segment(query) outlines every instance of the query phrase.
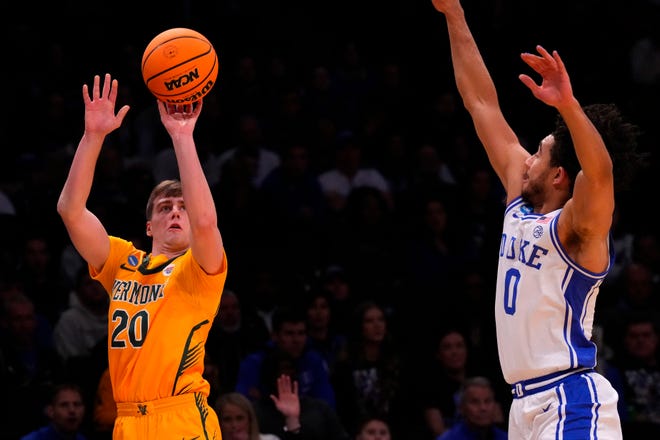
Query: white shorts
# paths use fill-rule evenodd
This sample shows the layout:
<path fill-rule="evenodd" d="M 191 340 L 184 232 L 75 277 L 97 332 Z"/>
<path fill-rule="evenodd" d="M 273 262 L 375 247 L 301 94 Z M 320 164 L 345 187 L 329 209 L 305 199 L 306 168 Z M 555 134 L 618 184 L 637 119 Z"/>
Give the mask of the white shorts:
<path fill-rule="evenodd" d="M 621 424 L 617 408 L 618 394 L 605 378 L 592 370 L 574 374 L 555 382 L 551 386 L 513 399 L 509 416 L 508 436 L 512 439 L 551 440 L 622 440 Z"/>

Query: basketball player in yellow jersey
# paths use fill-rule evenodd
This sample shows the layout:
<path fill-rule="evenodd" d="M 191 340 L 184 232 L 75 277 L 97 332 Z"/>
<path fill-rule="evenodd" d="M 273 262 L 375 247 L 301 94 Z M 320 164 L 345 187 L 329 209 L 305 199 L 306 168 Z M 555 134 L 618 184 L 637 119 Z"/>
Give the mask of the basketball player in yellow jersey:
<path fill-rule="evenodd" d="M 124 106 L 115 114 L 118 82 L 107 73 L 101 86 L 101 77 L 95 76 L 91 96 L 87 85 L 83 85 L 83 98 L 85 106 L 85 128 L 58 202 L 58 211 L 77 250 L 89 265 L 91 275 L 103 284 L 110 296 L 108 351 L 110 376 L 118 412 L 112 439 L 178 439 L 221 439 L 217 415 L 207 403 L 210 386 L 203 377 L 205 341 L 218 308 L 227 272 L 227 264 L 213 200 L 196 151 L 193 132 L 202 108 L 202 103 L 175 106 L 158 102 L 160 119 L 172 140 L 181 180 L 160 182 L 153 190 L 147 203 L 146 234 L 153 240 L 150 254 L 135 248 L 132 243 L 109 235 L 100 221 L 86 206 L 92 185 L 96 163 L 105 137 L 120 126 L 130 107 Z"/>

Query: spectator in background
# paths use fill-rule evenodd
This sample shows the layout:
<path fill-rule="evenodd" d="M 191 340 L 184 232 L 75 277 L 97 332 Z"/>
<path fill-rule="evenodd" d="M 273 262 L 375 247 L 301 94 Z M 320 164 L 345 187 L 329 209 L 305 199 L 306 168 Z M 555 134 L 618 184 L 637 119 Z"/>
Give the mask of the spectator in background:
<path fill-rule="evenodd" d="M 622 342 L 620 348 L 616 352 L 605 374 L 619 394 L 618 406 L 625 438 L 660 438 L 660 334 L 658 330 L 658 323 L 654 316 L 646 311 L 636 311 L 625 314 L 626 319 L 621 338 Z"/>
<path fill-rule="evenodd" d="M 302 268 L 306 266 L 310 268 L 317 263 L 324 246 L 318 244 L 323 243 L 325 217 L 327 208 L 325 198 L 311 162 L 309 145 L 307 139 L 299 137 L 287 142 L 280 147 L 282 162 L 266 176 L 260 188 L 263 196 L 264 210 L 269 215 L 268 228 L 276 237 L 281 249 L 292 266 Z"/>
<path fill-rule="evenodd" d="M 344 429 L 334 409 L 321 399 L 299 395 L 295 369 L 289 360 L 284 359 L 273 365 L 265 372 L 264 377 L 269 393 L 253 403 L 261 431 L 277 434 L 282 440 L 297 438 L 308 440 L 348 440 L 348 435 Z"/>
<path fill-rule="evenodd" d="M 303 310 L 286 306 L 279 306 L 273 316 L 272 341 L 264 348 L 248 355 L 240 364 L 236 386 L 236 390 L 255 402 L 264 397 L 268 397 L 273 387 L 264 376 L 283 360 L 290 362 L 295 371 L 295 376 L 298 380 L 300 395 L 321 399 L 335 409 L 335 393 L 331 383 L 327 364 L 320 353 L 307 347 L 307 337 L 306 316 Z"/>
<path fill-rule="evenodd" d="M 254 113 L 246 112 L 240 116 L 237 125 L 238 131 L 236 141 L 236 145 L 228 149 L 217 156 L 211 156 L 204 164 L 204 169 L 212 188 L 221 182 L 222 174 L 231 167 L 231 162 L 243 157 L 251 158 L 250 181 L 254 188 L 259 188 L 268 174 L 280 164 L 281 160 L 279 154 L 269 145 L 265 135 L 262 120 Z"/>
<path fill-rule="evenodd" d="M 55 440 L 59 439 L 74 440 L 88 440 L 81 430 L 86 408 L 84 403 L 82 390 L 77 385 L 71 384 L 61 384 L 54 387 L 51 398 L 45 408 L 45 413 L 49 420 L 48 424 L 21 437 L 21 440 Z"/>
<path fill-rule="evenodd" d="M 351 190 L 346 200 L 342 221 L 328 232 L 330 238 L 327 249 L 330 259 L 335 261 L 339 260 L 353 275 L 352 286 L 362 297 L 373 296 L 372 292 L 377 291 L 379 301 L 386 306 L 391 306 L 400 283 L 401 263 L 399 259 L 401 252 L 401 235 L 393 215 L 392 207 L 383 192 L 369 186 L 361 186 Z"/>
<path fill-rule="evenodd" d="M 97 281 L 92 279 L 86 266 L 79 269 L 76 281 L 75 295 L 69 308 L 62 313 L 53 330 L 54 345 L 63 363 L 72 367 L 76 361 L 83 361 L 92 355 L 92 349 L 107 336 L 109 298 L 102 285 Z"/>
<path fill-rule="evenodd" d="M 437 440 L 478 440 L 482 439 L 499 440 L 507 440 L 508 434 L 498 426 L 498 408 L 493 388 L 488 378 L 476 376 L 466 379 L 462 385 L 458 405 L 461 418 L 454 426 L 437 438 Z"/>
<path fill-rule="evenodd" d="M 359 425 L 355 436 L 355 440 L 390 440 L 393 438 L 391 432 L 388 421 L 385 417 L 375 416 L 367 416 Z"/>
<path fill-rule="evenodd" d="M 330 293 L 321 289 L 313 289 L 307 294 L 306 303 L 308 346 L 317 351 L 323 356 L 328 366 L 331 377 L 334 371 L 335 364 L 345 356 L 346 350 L 347 339 L 345 334 L 337 330 L 331 307 Z"/>
<path fill-rule="evenodd" d="M 421 414 L 417 419 L 423 420 L 423 435 L 434 438 L 442 434 L 458 422 L 460 415 L 458 404 L 460 390 L 466 378 L 474 374 L 480 366 L 474 363 L 467 339 L 461 330 L 456 327 L 448 327 L 437 332 L 429 345 L 432 349 L 431 353 L 422 353 L 419 373 L 415 377 L 415 394 L 418 398 L 416 410 Z"/>
<path fill-rule="evenodd" d="M 330 264 L 322 270 L 319 279 L 319 289 L 328 293 L 328 298 L 330 303 L 332 318 L 334 322 L 335 330 L 339 333 L 347 335 L 349 331 L 351 318 L 358 301 L 357 296 L 350 273 L 343 266 L 336 264 Z"/>
<path fill-rule="evenodd" d="M 257 418 L 251 401 L 243 395 L 237 392 L 229 392 L 220 395 L 215 403 L 215 408 L 218 414 L 219 414 L 223 440 L 280 440 L 280 438 L 273 434 L 265 434 L 261 433 L 259 423 Z"/>
<path fill-rule="evenodd" d="M 623 270 L 620 278 L 615 285 L 614 293 L 616 297 L 611 305 L 597 310 L 596 321 L 603 330 L 603 342 L 617 352 L 620 346 L 616 336 L 622 334 L 625 324 L 625 317 L 631 313 L 646 312 L 654 314 L 656 320 L 660 319 L 660 299 L 658 295 L 658 287 L 654 284 L 651 271 L 647 265 L 637 262 L 630 262 Z"/>
<path fill-rule="evenodd" d="M 99 440 L 111 440 L 115 421 L 117 417 L 117 410 L 116 403 L 113 396 L 112 385 L 110 379 L 109 369 L 107 367 L 102 374 L 95 390 L 95 396 L 93 404 L 92 424 L 95 436 Z"/>
<path fill-rule="evenodd" d="M 389 417 L 393 431 L 403 429 L 405 433 L 408 413 L 406 389 L 408 384 L 404 380 L 406 374 L 405 365 L 406 354 L 389 329 L 387 317 L 384 308 L 374 301 L 367 300 L 357 305 L 352 318 L 346 357 L 336 364 L 333 376 L 333 384 L 337 397 L 337 411 L 343 424 L 349 432 L 356 432 L 358 423 L 367 415 L 378 414 Z"/>
<path fill-rule="evenodd" d="M 393 208 L 393 201 L 390 187 L 388 182 L 380 171 L 367 165 L 362 156 L 362 149 L 361 140 L 352 131 L 342 131 L 337 136 L 336 142 L 335 159 L 331 168 L 323 171 L 318 175 L 319 182 L 324 193 L 331 213 L 340 217 L 345 209 L 348 197 L 352 190 L 359 187 L 366 186 L 373 188 L 379 191 L 385 199 L 388 207 Z"/>
<path fill-rule="evenodd" d="M 0 388 L 3 409 L 0 413 L 0 423 L 4 434 L 11 438 L 38 428 L 43 422 L 43 407 L 48 400 L 51 386 L 59 381 L 63 374 L 61 362 L 52 344 L 50 329 L 40 336 L 40 325 L 33 301 L 20 291 L 14 291 L 5 294 L 0 315 Z"/>
<path fill-rule="evenodd" d="M 217 316 L 210 330 L 206 346 L 206 353 L 211 359 L 213 364 L 217 365 L 218 375 L 219 393 L 234 391 L 236 386 L 239 368 L 241 361 L 250 354 L 265 347 L 270 338 L 269 332 L 263 320 L 252 311 L 245 308 L 237 294 L 229 289 L 225 289 L 222 296 Z"/>
<path fill-rule="evenodd" d="M 49 320 L 51 326 L 55 326 L 60 315 L 67 306 L 69 292 L 59 271 L 59 265 L 53 254 L 52 244 L 46 236 L 38 235 L 28 235 L 23 242 L 19 263 L 15 275 L 22 285 L 25 293 L 32 299 L 38 312 Z"/>

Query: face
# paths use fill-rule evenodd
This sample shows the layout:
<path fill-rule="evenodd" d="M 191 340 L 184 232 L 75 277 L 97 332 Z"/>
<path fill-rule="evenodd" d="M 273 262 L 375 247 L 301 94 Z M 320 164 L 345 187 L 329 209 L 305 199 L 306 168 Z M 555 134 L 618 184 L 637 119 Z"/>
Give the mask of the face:
<path fill-rule="evenodd" d="M 310 327 L 317 328 L 325 328 L 329 326 L 330 316 L 330 308 L 328 302 L 326 298 L 322 296 L 317 296 L 310 305 L 307 310 L 307 316 Z"/>
<path fill-rule="evenodd" d="M 249 436 L 249 419 L 248 414 L 239 407 L 232 404 L 226 404 L 219 412 L 223 438 L 225 440 L 247 440 Z"/>
<path fill-rule="evenodd" d="M 147 235 L 153 238 L 154 243 L 154 247 L 163 246 L 169 249 L 178 250 L 185 250 L 189 245 L 190 239 L 189 235 L 190 231 L 189 220 L 182 197 L 162 197 L 155 201 L 151 220 L 147 221 Z"/>
<path fill-rule="evenodd" d="M 391 436 L 389 428 L 383 421 L 377 420 L 371 420 L 361 429 L 356 438 L 356 440 L 390 440 Z"/>
<path fill-rule="evenodd" d="M 655 331 L 652 323 L 648 322 L 631 324 L 626 332 L 624 341 L 627 351 L 636 358 L 644 360 L 650 360 L 655 359 L 658 346 L 658 336 Z"/>
<path fill-rule="evenodd" d="M 84 414 L 84 406 L 81 394 L 74 390 L 61 390 L 56 398 L 54 404 L 48 406 L 47 411 L 49 417 L 60 430 L 66 433 L 74 433 L 78 431 L 82 423 Z"/>
<path fill-rule="evenodd" d="M 522 195 L 524 199 L 535 205 L 542 203 L 548 190 L 557 167 L 550 167 L 550 155 L 552 146 L 554 143 L 553 135 L 549 135 L 542 140 L 536 153 L 528 158 L 525 164 L 527 169 L 523 177 L 522 188 Z"/>
<path fill-rule="evenodd" d="M 385 338 L 386 330 L 386 320 L 383 311 L 377 307 L 372 307 L 366 311 L 363 317 L 362 326 L 364 339 L 371 342 L 381 342 Z"/>
<path fill-rule="evenodd" d="M 299 358 L 304 350 L 307 337 L 306 324 L 302 322 L 301 323 L 285 322 L 279 331 L 274 334 L 274 339 L 280 349 L 288 354 L 293 358 Z"/>
<path fill-rule="evenodd" d="M 4 325 L 8 328 L 9 332 L 17 345 L 22 346 L 29 346 L 33 344 L 36 331 L 38 324 L 34 306 L 31 302 L 23 301 L 16 301 L 8 304 L 7 317 Z"/>
<path fill-rule="evenodd" d="M 461 411 L 464 417 L 469 424 L 481 427 L 486 427 L 491 425 L 494 421 L 495 411 L 496 407 L 493 393 L 490 388 L 483 386 L 471 386 L 465 390 L 464 401 L 461 407 Z"/>
<path fill-rule="evenodd" d="M 83 304 L 91 306 L 98 306 L 100 307 L 108 305 L 109 299 L 108 295 L 101 283 L 91 277 L 88 273 L 83 274 L 77 290 L 78 296 Z"/>
<path fill-rule="evenodd" d="M 446 369 L 454 371 L 465 368 L 467 357 L 467 348 L 464 337 L 459 332 L 451 332 L 442 338 L 439 343 L 436 357 Z"/>
<path fill-rule="evenodd" d="M 218 320 L 222 328 L 228 330 L 235 330 L 239 328 L 241 323 L 241 311 L 238 299 L 234 294 L 226 294 L 222 296 L 218 316 Z"/>

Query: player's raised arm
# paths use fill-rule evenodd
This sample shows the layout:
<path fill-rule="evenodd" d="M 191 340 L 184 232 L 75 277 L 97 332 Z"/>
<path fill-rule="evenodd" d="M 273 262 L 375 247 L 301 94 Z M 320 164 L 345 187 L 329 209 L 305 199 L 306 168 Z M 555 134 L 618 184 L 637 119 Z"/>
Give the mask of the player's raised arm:
<path fill-rule="evenodd" d="M 83 85 L 82 92 L 85 109 L 85 129 L 74 156 L 68 175 L 57 204 L 57 210 L 65 225 L 71 240 L 77 250 L 86 261 L 97 269 L 101 268 L 109 253 L 108 234 L 98 218 L 88 210 L 86 204 L 91 191 L 96 164 L 104 141 L 107 135 L 119 127 L 130 107 L 125 104 L 115 115 L 115 107 L 118 90 L 118 81 L 106 73 L 101 88 L 101 79 L 98 75 L 94 77 L 91 95 L 87 84 Z"/>
<path fill-rule="evenodd" d="M 222 239 L 217 223 L 217 215 L 214 201 L 197 153 L 193 135 L 195 126 L 203 106 L 201 99 L 194 105 L 189 104 L 175 106 L 158 102 L 158 108 L 162 122 L 171 137 L 176 155 L 186 209 L 189 218 L 191 231 L 191 250 L 195 259 L 207 273 L 216 274 L 222 269 L 224 254 Z"/>
<path fill-rule="evenodd" d="M 505 119 L 500 108 L 495 86 L 466 21 L 463 8 L 458 0 L 433 0 L 434 7 L 445 15 L 449 37 L 454 75 L 458 90 L 465 106 L 471 116 L 477 133 L 486 150 L 491 164 L 505 187 L 509 200 L 520 194 L 521 178 L 525 161 L 530 154 L 520 145 L 517 137 Z"/>
<path fill-rule="evenodd" d="M 531 90 L 535 97 L 548 105 L 556 108 L 568 127 L 580 168 L 580 172 L 576 175 L 573 188 L 572 199 L 565 207 L 564 214 L 571 222 L 565 222 L 577 235 L 604 238 L 609 234 L 614 206 L 613 163 L 601 135 L 586 114 L 573 94 L 569 76 L 564 64 L 557 51 L 550 53 L 541 46 L 537 46 L 538 54 L 525 53 L 520 56 L 543 80 L 539 86 L 529 75 L 520 75 L 521 81 Z"/>

